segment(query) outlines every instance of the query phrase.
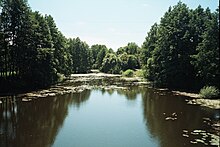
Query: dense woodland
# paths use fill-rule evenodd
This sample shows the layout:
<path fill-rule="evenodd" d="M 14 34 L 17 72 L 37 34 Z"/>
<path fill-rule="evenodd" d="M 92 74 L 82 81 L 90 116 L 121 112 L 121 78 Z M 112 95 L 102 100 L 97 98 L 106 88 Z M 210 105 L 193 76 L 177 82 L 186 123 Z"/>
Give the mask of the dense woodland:
<path fill-rule="evenodd" d="M 108 73 L 119 74 L 129 69 L 137 69 L 142 68 L 147 79 L 153 82 L 156 86 L 181 89 L 198 89 L 206 85 L 215 86 L 219 88 L 219 18 L 219 9 L 212 13 L 209 8 L 204 9 L 200 6 L 194 10 L 188 8 L 186 4 L 180 2 L 172 8 L 171 6 L 161 19 L 160 23 L 155 23 L 149 31 L 141 48 L 135 42 L 128 43 L 126 47 L 121 47 L 116 51 L 103 45 L 98 44 L 90 46 L 79 38 L 67 38 L 59 31 L 53 18 L 51 15 L 43 15 L 39 12 L 33 12 L 29 6 L 26 0 L 1 0 L 0 9 L 0 92 L 5 91 L 40 88 L 47 87 L 60 81 L 63 76 L 68 76 L 73 73 L 87 73 L 94 69 L 98 69 L 102 72 Z"/>
<path fill-rule="evenodd" d="M 212 13 L 209 8 L 205 9 L 199 6 L 194 10 L 190 9 L 183 3 L 179 2 L 176 6 L 170 8 L 164 15 L 161 19 L 160 24 L 154 24 L 149 32 L 143 45 L 142 59 L 145 71 L 146 71 L 145 75 L 149 80 L 154 81 L 156 85 L 165 87 L 178 88 L 194 88 L 198 89 L 206 85 L 219 87 L 220 80 L 219 63 L 219 9 Z"/>

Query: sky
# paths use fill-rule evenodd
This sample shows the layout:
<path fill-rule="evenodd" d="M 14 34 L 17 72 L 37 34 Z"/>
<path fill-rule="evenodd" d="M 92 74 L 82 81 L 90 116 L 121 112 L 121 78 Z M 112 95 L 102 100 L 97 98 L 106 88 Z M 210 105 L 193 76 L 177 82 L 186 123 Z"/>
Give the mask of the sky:
<path fill-rule="evenodd" d="M 168 10 L 169 6 L 173 6 L 177 4 L 179 0 L 28 0 L 29 5 L 32 9 L 32 10 L 41 12 L 43 14 L 50 14 L 54 19 L 59 30 L 68 38 L 74 38 L 79 37 L 82 41 L 86 41 L 90 46 L 94 44 L 103 44 L 110 48 L 116 50 L 120 47 L 126 46 L 128 42 L 134 42 L 141 46 L 144 41 L 147 34 L 151 27 L 155 22 L 159 23 L 161 18 L 167 10 Z M 204 8 L 208 7 L 214 12 L 219 5 L 219 0 L 181 0 L 182 2 L 186 3 L 188 7 L 194 9 L 200 5 Z"/>

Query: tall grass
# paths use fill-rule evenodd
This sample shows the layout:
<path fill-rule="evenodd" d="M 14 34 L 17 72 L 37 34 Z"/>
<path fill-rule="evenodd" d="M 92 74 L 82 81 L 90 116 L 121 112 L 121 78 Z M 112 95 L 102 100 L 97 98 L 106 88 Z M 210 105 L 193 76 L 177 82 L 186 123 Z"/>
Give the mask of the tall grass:
<path fill-rule="evenodd" d="M 122 73 L 122 76 L 129 77 L 133 77 L 134 75 L 134 71 L 130 69 L 127 70 Z"/>
<path fill-rule="evenodd" d="M 219 96 L 220 92 L 219 91 L 216 87 L 212 86 L 206 86 L 201 89 L 199 94 L 201 98 L 215 98 Z"/>

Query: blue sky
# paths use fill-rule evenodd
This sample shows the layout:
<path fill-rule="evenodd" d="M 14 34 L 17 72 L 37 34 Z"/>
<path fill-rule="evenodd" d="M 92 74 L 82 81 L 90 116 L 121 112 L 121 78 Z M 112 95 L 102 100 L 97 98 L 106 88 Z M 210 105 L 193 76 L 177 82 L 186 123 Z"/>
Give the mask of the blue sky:
<path fill-rule="evenodd" d="M 90 46 L 94 44 L 105 44 L 106 46 L 115 50 L 120 47 L 125 46 L 129 42 L 136 42 L 140 46 L 141 46 L 150 28 L 155 22 L 159 22 L 164 13 L 168 10 L 169 6 L 173 6 L 177 4 L 179 0 L 29 0 L 28 2 L 31 8 L 44 14 L 48 14 L 52 15 L 56 22 L 58 28 L 66 37 L 70 38 L 80 37 L 80 39 L 87 42 Z M 199 4 L 204 8 L 209 7 L 213 12 L 219 4 L 217 0 L 181 0 L 185 3 L 191 8 L 196 8 Z"/>

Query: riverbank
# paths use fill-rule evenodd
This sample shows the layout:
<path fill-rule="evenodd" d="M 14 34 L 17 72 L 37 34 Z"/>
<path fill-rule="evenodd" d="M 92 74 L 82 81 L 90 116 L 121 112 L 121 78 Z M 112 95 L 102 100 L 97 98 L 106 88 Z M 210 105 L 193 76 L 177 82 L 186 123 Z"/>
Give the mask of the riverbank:
<path fill-rule="evenodd" d="M 79 93 L 85 90 L 88 90 L 94 88 L 98 88 L 110 90 L 111 89 L 126 89 L 131 86 L 145 86 L 150 87 L 151 83 L 140 77 L 124 77 L 118 74 L 109 74 L 97 72 L 93 72 L 95 73 L 81 74 L 73 74 L 62 82 L 58 84 L 46 89 L 42 89 L 35 91 L 28 92 L 15 95 L 17 98 L 21 98 L 23 102 L 24 101 L 29 101 L 40 98 L 52 97 L 58 95 L 62 95 L 70 93 Z M 188 97 L 185 99 L 188 104 L 197 105 L 199 105 L 214 109 L 220 109 L 220 100 L 218 99 L 203 99 L 199 98 L 199 94 L 177 91 L 171 91 L 172 94 L 178 96 L 183 96 Z M 156 90 L 163 91 L 170 91 L 167 89 L 158 89 Z M 0 99 L 8 97 L 12 97 L 10 96 L 3 96 L 5 97 L 0 97 Z M 0 102 L 1 104 L 1 99 Z"/>
<path fill-rule="evenodd" d="M 186 99 L 186 102 L 189 104 L 195 105 L 199 105 L 214 109 L 220 109 L 220 99 L 208 99 L 200 98 L 199 94 L 194 93 L 190 93 L 177 91 L 173 91 L 171 92 L 175 95 L 185 96 L 190 98 L 191 99 Z"/>
<path fill-rule="evenodd" d="M 73 74 L 62 82 L 56 85 L 50 87 L 50 88 L 33 91 L 25 93 L 17 94 L 16 97 L 21 99 L 26 102 L 41 98 L 52 97 L 58 95 L 62 95 L 70 93 L 79 93 L 85 90 L 88 90 L 94 88 L 98 88 L 110 90 L 108 89 L 126 89 L 130 86 L 145 86 L 151 84 L 144 79 L 139 77 L 127 78 L 120 75 L 113 74 L 97 73 L 89 73 L 87 74 Z M 0 99 L 8 97 L 12 97 L 10 96 L 3 96 L 5 97 L 0 97 Z"/>

